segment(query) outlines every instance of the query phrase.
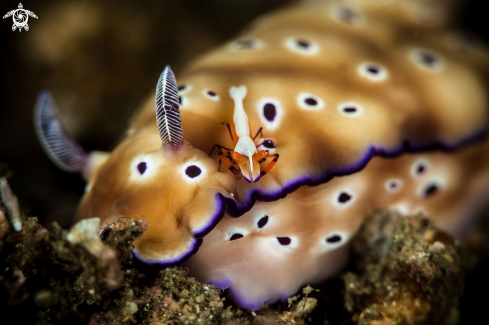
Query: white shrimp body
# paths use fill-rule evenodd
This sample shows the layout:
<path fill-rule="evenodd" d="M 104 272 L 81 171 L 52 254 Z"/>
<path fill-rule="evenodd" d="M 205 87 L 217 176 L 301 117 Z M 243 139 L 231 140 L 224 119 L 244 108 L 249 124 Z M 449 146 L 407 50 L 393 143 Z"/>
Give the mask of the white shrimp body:
<path fill-rule="evenodd" d="M 239 139 L 234 149 L 234 151 L 240 154 L 248 157 L 250 162 L 250 166 L 253 166 L 252 157 L 254 155 L 257 153 L 256 146 L 250 136 L 250 131 L 248 118 L 246 112 L 244 111 L 243 100 L 247 93 L 247 89 L 245 85 L 238 86 L 240 87 L 233 86 L 230 88 L 229 93 L 235 104 L 234 113 L 233 118 L 237 135 Z"/>

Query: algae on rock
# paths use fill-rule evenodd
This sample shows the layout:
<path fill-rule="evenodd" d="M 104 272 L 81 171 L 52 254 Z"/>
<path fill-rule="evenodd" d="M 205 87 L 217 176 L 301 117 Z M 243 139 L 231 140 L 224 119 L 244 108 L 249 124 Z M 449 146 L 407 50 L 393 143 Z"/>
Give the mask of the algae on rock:
<path fill-rule="evenodd" d="M 408 217 L 401 217 L 398 213 L 381 210 L 370 213 L 352 243 L 354 267 L 352 271 L 343 276 L 345 283 L 345 308 L 354 314 L 354 319 L 359 324 L 457 324 L 459 320 L 458 300 L 464 292 L 464 277 L 474 264 L 476 260 L 461 246 L 459 242 L 448 234 L 436 228 L 430 220 L 420 214 Z"/>

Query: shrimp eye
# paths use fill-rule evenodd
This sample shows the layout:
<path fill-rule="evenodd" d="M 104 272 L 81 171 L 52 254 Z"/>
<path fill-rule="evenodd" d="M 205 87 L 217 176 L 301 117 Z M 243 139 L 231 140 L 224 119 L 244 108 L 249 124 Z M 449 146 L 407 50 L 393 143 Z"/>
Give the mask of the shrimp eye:
<path fill-rule="evenodd" d="M 262 143 L 265 148 L 271 149 L 275 148 L 275 146 L 272 140 L 264 140 L 266 141 L 262 141 L 264 142 Z"/>

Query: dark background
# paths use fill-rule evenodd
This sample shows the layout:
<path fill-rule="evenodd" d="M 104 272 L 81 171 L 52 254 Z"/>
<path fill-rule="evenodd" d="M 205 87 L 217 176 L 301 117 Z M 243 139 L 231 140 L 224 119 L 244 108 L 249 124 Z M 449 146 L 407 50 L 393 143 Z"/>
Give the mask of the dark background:
<path fill-rule="evenodd" d="M 79 176 L 61 172 L 47 158 L 37 141 L 32 125 L 32 113 L 38 91 L 49 88 L 57 102 L 63 121 L 69 132 L 86 150 L 111 150 L 118 141 L 131 114 L 154 88 L 158 77 L 165 65 L 170 64 L 177 74 L 192 59 L 239 33 L 256 17 L 291 1 L 281 0 L 166 0 L 138 2 L 129 0 L 75 1 L 23 1 L 24 8 L 34 12 L 40 19 L 29 18 L 30 31 L 12 32 L 12 17 L 0 21 L 0 53 L 1 57 L 0 106 L 0 175 L 7 173 L 12 187 L 18 196 L 23 209 L 28 215 L 37 215 L 44 224 L 55 220 L 65 227 L 69 226 L 78 201 L 83 192 L 84 184 Z M 462 314 L 464 323 L 478 323 L 487 317 L 485 311 L 488 299 L 477 299 L 478 294 L 486 295 L 489 290 L 489 265 L 486 261 L 468 277 L 466 297 L 462 301 Z M 483 0 L 463 1 L 464 5 L 457 13 L 456 20 L 467 30 L 472 31 L 487 41 L 489 37 L 489 25 Z M 0 15 L 17 8 L 19 0 L 2 0 L 0 4 Z"/>

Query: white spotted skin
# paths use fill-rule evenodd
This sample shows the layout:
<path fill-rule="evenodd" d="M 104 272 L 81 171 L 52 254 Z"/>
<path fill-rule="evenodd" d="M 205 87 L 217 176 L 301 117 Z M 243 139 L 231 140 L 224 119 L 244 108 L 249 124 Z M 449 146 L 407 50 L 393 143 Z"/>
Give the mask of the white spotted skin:
<path fill-rule="evenodd" d="M 363 107 L 357 103 L 353 102 L 348 102 L 344 103 L 341 103 L 338 107 L 339 110 L 341 114 L 345 116 L 352 117 L 360 116 L 363 112 Z"/>
<path fill-rule="evenodd" d="M 182 85 L 181 85 L 178 90 L 178 94 L 180 95 L 184 95 L 188 93 L 192 90 L 192 85 L 186 84 Z"/>
<path fill-rule="evenodd" d="M 365 17 L 358 11 L 348 6 L 342 5 L 336 5 L 330 9 L 330 14 L 333 19 L 339 23 L 350 26 L 354 28 L 363 28 L 366 24 Z"/>
<path fill-rule="evenodd" d="M 220 98 L 220 96 L 211 90 L 210 89 L 206 89 L 203 91 L 203 95 L 209 99 L 214 101 L 218 101 Z"/>
<path fill-rule="evenodd" d="M 259 99 L 256 105 L 257 112 L 260 118 L 261 125 L 268 131 L 273 131 L 281 126 L 282 119 L 285 113 L 281 103 L 278 99 L 269 97 L 265 97 Z M 272 104 L 276 112 L 272 120 L 268 119 L 265 115 L 264 111 L 267 104 Z"/>
<path fill-rule="evenodd" d="M 380 82 L 384 81 L 388 78 L 389 74 L 389 73 L 386 68 L 379 64 L 374 62 L 364 62 L 366 63 L 361 63 L 358 67 L 358 73 L 363 77 L 373 82 Z"/>
<path fill-rule="evenodd" d="M 231 51 L 240 51 L 244 50 L 246 51 L 257 50 L 263 47 L 265 45 L 259 39 L 255 38 L 244 38 L 246 39 L 242 39 L 231 42 L 229 47 Z"/>
<path fill-rule="evenodd" d="M 395 179 L 388 179 L 385 183 L 385 187 L 388 192 L 393 193 L 398 192 L 401 188 L 403 186 L 403 182 L 399 179 Z"/>
<path fill-rule="evenodd" d="M 318 110 L 322 109 L 326 106 L 324 100 L 312 94 L 305 92 L 301 92 L 298 96 L 297 101 L 298 105 L 303 109 L 308 110 Z M 309 104 L 308 101 L 312 101 Z"/>
<path fill-rule="evenodd" d="M 426 171 L 430 169 L 430 161 L 425 158 L 418 158 L 412 165 L 410 172 L 411 176 L 415 178 L 425 174 Z"/>
<path fill-rule="evenodd" d="M 292 51 L 302 55 L 317 55 L 320 51 L 319 47 L 315 42 L 308 39 L 298 37 L 294 37 L 286 40 L 285 44 L 286 48 Z"/>
<path fill-rule="evenodd" d="M 151 154 L 145 154 L 139 155 L 134 158 L 130 164 L 129 173 L 129 180 L 133 182 L 138 182 L 151 181 L 154 177 L 158 175 L 158 171 L 162 168 L 162 160 L 158 159 L 156 155 L 149 153 Z M 145 168 L 143 173 L 141 173 L 138 167 L 140 164 L 144 164 Z"/>
<path fill-rule="evenodd" d="M 441 56 L 437 53 L 431 50 L 425 49 L 412 49 L 409 54 L 409 59 L 419 68 L 425 71 L 434 73 L 438 73 L 442 71 L 444 67 L 445 63 Z M 428 57 L 430 61 L 426 61 L 426 59 L 423 59 L 424 55 Z"/>

